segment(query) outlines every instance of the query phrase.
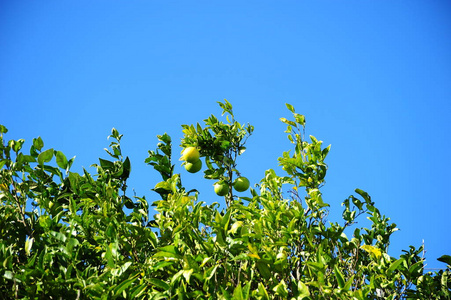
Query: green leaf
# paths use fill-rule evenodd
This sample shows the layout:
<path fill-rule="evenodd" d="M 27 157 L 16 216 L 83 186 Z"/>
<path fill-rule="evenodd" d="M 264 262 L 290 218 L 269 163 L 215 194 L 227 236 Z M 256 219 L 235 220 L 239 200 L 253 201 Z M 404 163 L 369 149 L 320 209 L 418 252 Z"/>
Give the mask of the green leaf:
<path fill-rule="evenodd" d="M 338 284 L 340 288 L 344 288 L 345 284 L 344 280 L 343 275 L 340 271 L 336 265 L 334 267 L 334 273 L 337 280 Z"/>
<path fill-rule="evenodd" d="M 302 125 L 303 127 L 305 124 L 305 117 L 304 115 L 296 114 L 295 115 L 295 119 L 297 123 Z"/>
<path fill-rule="evenodd" d="M 287 287 L 283 279 L 273 288 L 273 290 L 276 294 L 281 296 L 284 299 L 286 299 L 288 295 L 288 292 Z"/>
<path fill-rule="evenodd" d="M 357 188 L 356 190 L 355 188 L 355 192 L 357 193 L 365 199 L 366 203 L 371 203 L 371 198 L 368 193 L 362 190 Z"/>
<path fill-rule="evenodd" d="M 25 243 L 25 252 L 27 256 L 29 256 L 31 251 L 32 246 L 34 241 L 34 238 L 27 238 L 27 239 Z"/>
<path fill-rule="evenodd" d="M 138 275 L 139 274 L 137 274 L 132 277 L 125 280 L 116 286 L 116 287 L 113 291 L 115 296 L 117 296 L 119 295 L 129 287 L 135 280 Z"/>
<path fill-rule="evenodd" d="M 204 276 L 206 280 L 210 280 L 214 275 L 215 274 L 217 269 L 219 266 L 220 265 L 215 265 L 211 267 L 205 271 L 205 276 Z"/>
<path fill-rule="evenodd" d="M 59 151 L 55 151 L 56 158 L 56 162 L 59 167 L 63 169 L 67 169 L 68 163 L 68 161 L 66 157 L 63 153 L 64 152 Z"/>
<path fill-rule="evenodd" d="M 81 178 L 82 178 L 78 173 L 70 172 L 69 175 L 69 180 L 71 188 L 74 192 L 76 192 L 78 191 Z"/>
<path fill-rule="evenodd" d="M 449 271 L 446 271 L 442 273 L 441 279 L 442 291 L 448 294 L 450 290 L 449 289 L 448 281 L 449 275 Z"/>
<path fill-rule="evenodd" d="M 54 231 L 50 231 L 49 234 L 52 236 L 58 241 L 65 243 L 66 241 L 66 237 L 63 233 Z"/>
<path fill-rule="evenodd" d="M 44 144 L 44 143 L 41 137 L 39 137 L 34 139 L 33 140 L 33 145 L 37 150 L 41 150 L 43 148 Z"/>
<path fill-rule="evenodd" d="M 13 278 L 14 277 L 12 272 L 8 270 L 6 270 L 4 274 L 4 277 L 8 279 L 12 280 Z"/>
<path fill-rule="evenodd" d="M 128 179 L 131 171 L 131 165 L 129 157 L 127 156 L 123 163 L 122 168 L 123 166 L 123 171 L 121 177 L 121 179 L 125 180 Z"/>
<path fill-rule="evenodd" d="M 164 257 L 171 258 L 182 259 L 182 257 L 181 255 L 175 246 L 171 245 L 166 246 L 159 249 L 161 250 L 155 254 L 154 255 L 153 257 Z"/>
<path fill-rule="evenodd" d="M 67 241 L 66 246 L 66 250 L 67 248 L 68 253 L 72 253 L 74 247 L 78 245 L 79 245 L 79 241 L 77 239 L 73 238 L 69 238 Z"/>
<path fill-rule="evenodd" d="M 190 270 L 183 270 L 183 273 L 182 274 L 188 284 L 189 284 L 190 280 L 190 278 L 194 270 L 192 269 L 188 269 Z"/>
<path fill-rule="evenodd" d="M 114 163 L 110 161 L 103 159 L 99 158 L 100 165 L 103 169 L 108 170 L 110 170 L 114 168 Z"/>
<path fill-rule="evenodd" d="M 228 232 L 232 234 L 235 234 L 240 227 L 242 227 L 243 223 L 242 221 L 236 221 L 232 226 L 230 230 Z"/>
<path fill-rule="evenodd" d="M 3 266 L 5 269 L 12 268 L 13 258 L 14 258 L 13 255 L 11 255 L 7 257 L 3 262 Z"/>
<path fill-rule="evenodd" d="M 344 290 L 349 291 L 353 283 L 355 275 L 352 275 L 351 278 L 350 277 L 343 288 Z"/>
<path fill-rule="evenodd" d="M 448 264 L 446 265 L 451 265 L 451 256 L 449 255 L 443 255 L 437 259 L 439 261 Z"/>
<path fill-rule="evenodd" d="M 46 150 L 38 155 L 38 162 L 41 166 L 45 163 L 51 161 L 51 160 L 53 157 L 54 152 L 53 148 Z"/>
<path fill-rule="evenodd" d="M 271 278 L 271 272 L 267 264 L 261 261 L 258 261 L 256 265 L 258 270 L 262 276 L 263 278 L 267 280 Z"/>
<path fill-rule="evenodd" d="M 8 130 L 4 125 L 0 125 L 0 133 L 7 133 L 8 131 Z"/>
<path fill-rule="evenodd" d="M 421 260 L 410 266 L 408 271 L 411 276 L 418 276 L 418 272 L 424 267 L 424 263 L 423 260 Z"/>
<path fill-rule="evenodd" d="M 242 300 L 243 298 L 242 290 L 241 285 L 239 282 L 238 284 L 235 288 L 233 294 L 233 299 L 236 300 Z"/>
<path fill-rule="evenodd" d="M 267 292 L 265 287 L 261 281 L 258 285 L 258 294 L 261 298 L 262 299 L 269 300 L 270 298 Z"/>
<path fill-rule="evenodd" d="M 289 110 L 293 113 L 295 113 L 295 109 L 294 108 L 291 104 L 285 103 L 286 106 L 288 110 Z"/>
<path fill-rule="evenodd" d="M 36 160 L 33 156 L 29 155 L 24 155 L 21 153 L 19 153 L 16 159 L 16 162 L 20 164 L 25 163 L 36 162 Z"/>
<path fill-rule="evenodd" d="M 147 284 L 140 284 L 131 290 L 131 294 L 130 299 L 134 299 L 141 295 L 147 287 Z"/>
<path fill-rule="evenodd" d="M 171 186 L 170 182 L 166 181 L 162 181 L 162 182 L 157 183 L 153 189 L 153 191 L 154 191 L 160 194 L 166 194 L 170 192 L 171 190 Z"/>
<path fill-rule="evenodd" d="M 105 257 L 107 261 L 107 265 L 110 267 L 114 267 L 115 265 L 115 259 L 117 255 L 118 245 L 117 243 L 110 243 L 107 248 L 106 250 Z"/>
<path fill-rule="evenodd" d="M 308 286 L 301 281 L 298 281 L 297 288 L 298 286 L 298 293 L 299 291 L 298 299 L 302 299 L 310 296 L 310 292 L 309 291 Z"/>
<path fill-rule="evenodd" d="M 401 258 L 397 260 L 392 263 L 388 269 L 387 272 L 390 273 L 394 271 L 402 264 L 405 259 L 403 258 Z"/>
<path fill-rule="evenodd" d="M 306 262 L 307 265 L 312 271 L 317 272 L 321 272 L 323 273 L 325 269 L 324 264 L 323 264 L 319 262 L 313 262 L 310 261 Z"/>
<path fill-rule="evenodd" d="M 119 133 L 113 126 L 111 136 L 112 137 L 116 139 L 120 138 L 119 137 Z"/>
<path fill-rule="evenodd" d="M 159 279 L 155 278 L 150 278 L 148 281 L 155 286 L 165 291 L 170 289 L 170 286 L 165 282 Z"/>
<path fill-rule="evenodd" d="M 17 153 L 18 152 L 19 152 L 22 147 L 24 142 L 26 142 L 22 139 L 20 139 L 16 141 L 15 142 L 13 146 L 13 151 Z"/>
<path fill-rule="evenodd" d="M 280 121 L 288 125 L 295 126 L 296 126 L 296 123 L 292 121 L 288 120 L 285 118 L 280 118 Z"/>

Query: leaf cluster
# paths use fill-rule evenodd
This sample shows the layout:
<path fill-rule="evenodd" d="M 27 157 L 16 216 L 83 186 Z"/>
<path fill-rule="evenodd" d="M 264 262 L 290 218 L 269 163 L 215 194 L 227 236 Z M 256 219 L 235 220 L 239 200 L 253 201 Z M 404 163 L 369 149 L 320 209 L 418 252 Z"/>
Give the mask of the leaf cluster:
<path fill-rule="evenodd" d="M 286 104 L 294 120 L 281 119 L 287 126 L 286 134 L 294 149 L 283 153 L 279 160 L 284 175 L 277 175 L 273 169 L 266 170 L 263 178 L 251 188 L 247 196 L 239 197 L 230 192 L 223 208 L 219 203 L 207 204 L 200 199 L 198 191 L 186 189 L 182 183 L 182 174 L 176 174 L 172 159 L 172 140 L 168 134 L 158 135 L 157 149 L 150 152 L 145 162 L 154 168 L 161 178 L 153 189 L 156 200 L 149 203 L 145 197 L 129 197 L 127 183 L 131 170 L 130 158 L 123 156 L 120 145 L 122 136 L 115 128 L 109 137 L 112 141 L 106 152 L 109 157 L 94 165 L 95 175 L 84 169 L 82 173 L 70 171 L 74 158 L 69 159 L 60 151 L 45 148 L 41 138 L 34 139 L 28 152 L 23 152 L 24 140 L 3 140 L 8 129 L 0 125 L 0 295 L 6 299 L 208 299 L 448 299 L 451 292 L 451 257 L 445 254 L 440 259 L 447 267 L 434 273 L 424 271 L 424 248 L 411 246 L 399 257 L 390 257 L 388 250 L 392 235 L 397 229 L 393 222 L 379 211 L 368 193 L 359 189 L 343 201 L 342 222 L 331 222 L 327 219 L 330 205 L 324 201 L 321 190 L 324 185 L 328 167 L 325 161 L 331 146 L 323 148 L 321 141 L 312 136 L 305 138 L 305 116 L 296 113 L 294 107 Z M 231 104 L 227 100 L 219 103 L 226 118 L 226 123 L 211 115 L 203 126 L 183 125 L 182 149 L 194 145 L 208 164 L 204 174 L 205 180 L 222 180 L 231 185 L 233 176 L 240 176 L 237 166 L 237 157 L 244 151 L 246 142 L 254 128 L 250 125 L 243 125 L 235 121 Z M 357 227 L 357 220 L 365 216 L 371 221 L 368 228 Z"/>

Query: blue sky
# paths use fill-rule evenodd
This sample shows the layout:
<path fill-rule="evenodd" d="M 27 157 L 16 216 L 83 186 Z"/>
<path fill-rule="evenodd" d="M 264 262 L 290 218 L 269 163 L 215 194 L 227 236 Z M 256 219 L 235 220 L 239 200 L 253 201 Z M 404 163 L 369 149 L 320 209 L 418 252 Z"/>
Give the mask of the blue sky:
<path fill-rule="evenodd" d="M 109 143 L 106 138 L 114 126 L 124 135 L 122 149 L 132 160 L 132 174 L 128 185 L 139 195 L 155 201 L 158 195 L 149 190 L 159 181 L 158 174 L 142 162 L 157 143 L 156 135 L 166 132 L 173 136 L 174 154 L 180 151 L 181 125 L 200 122 L 211 114 L 220 115 L 221 111 L 216 102 L 226 98 L 233 104 L 237 120 L 254 125 L 256 130 L 248 141 L 248 149 L 238 161 L 239 170 L 255 184 L 262 178 L 266 169 L 273 168 L 281 175 L 276 158 L 291 148 L 279 117 L 291 117 L 284 104 L 289 102 L 307 119 L 307 133 L 333 146 L 327 160 L 329 167 L 326 185 L 323 189 L 324 200 L 331 204 L 331 221 L 337 221 L 341 213 L 340 203 L 358 188 L 368 191 L 383 214 L 387 215 L 401 230 L 394 234 L 390 254 L 397 256 L 410 245 L 420 246 L 424 239 L 428 268 L 445 267 L 434 259 L 444 254 L 451 254 L 451 236 L 449 231 L 451 148 L 449 137 L 451 105 L 451 4 L 447 1 L 221 1 L 50 1 L 1 1 L 0 6 L 0 83 L 1 123 L 9 128 L 8 139 L 25 138 L 30 143 L 33 137 L 42 136 L 46 147 L 61 150 L 69 157 L 76 156 L 75 172 L 106 157 L 103 150 Z M 200 199 L 209 203 L 222 200 L 212 192 L 212 182 L 202 179 L 202 174 L 188 175 L 176 161 L 185 186 L 201 190 Z"/>

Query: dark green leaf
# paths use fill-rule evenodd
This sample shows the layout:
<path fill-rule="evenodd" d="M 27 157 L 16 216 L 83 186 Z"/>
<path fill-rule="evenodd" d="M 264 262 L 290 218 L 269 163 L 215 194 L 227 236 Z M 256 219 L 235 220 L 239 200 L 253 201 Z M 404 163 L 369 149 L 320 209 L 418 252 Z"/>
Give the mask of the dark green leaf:
<path fill-rule="evenodd" d="M 271 272 L 267 264 L 261 261 L 258 261 L 257 264 L 257 268 L 260 273 L 261 274 L 263 278 L 267 280 L 271 278 Z"/>
<path fill-rule="evenodd" d="M 155 286 L 165 291 L 170 289 L 170 286 L 165 282 L 159 279 L 155 278 L 150 278 L 149 281 L 151 283 Z"/>
<path fill-rule="evenodd" d="M 123 163 L 123 171 L 121 177 L 122 180 L 124 180 L 128 179 L 131 171 L 131 165 L 129 157 L 127 156 Z"/>
<path fill-rule="evenodd" d="M 443 262 L 449 265 L 451 265 L 451 256 L 449 255 L 443 255 L 437 259 L 438 261 Z"/>
<path fill-rule="evenodd" d="M 99 158 L 100 165 L 103 169 L 108 170 L 112 170 L 114 167 L 114 163 L 110 161 L 103 159 Z"/>
<path fill-rule="evenodd" d="M 145 284 L 140 284 L 132 289 L 131 292 L 130 299 L 134 299 L 141 295 L 147 287 L 147 285 Z"/>
<path fill-rule="evenodd" d="M 345 284 L 345 283 L 343 275 L 336 265 L 334 267 L 334 273 L 337 280 L 338 284 L 340 288 L 344 288 Z"/>
<path fill-rule="evenodd" d="M 405 258 L 401 258 L 397 260 L 392 263 L 388 269 L 387 272 L 390 273 L 394 271 L 403 263 L 404 259 Z"/>
<path fill-rule="evenodd" d="M 137 274 L 131 278 L 129 278 L 125 280 L 119 284 L 118 284 L 114 290 L 114 295 L 116 296 L 121 295 L 123 291 L 124 291 L 135 281 L 138 274 Z"/>

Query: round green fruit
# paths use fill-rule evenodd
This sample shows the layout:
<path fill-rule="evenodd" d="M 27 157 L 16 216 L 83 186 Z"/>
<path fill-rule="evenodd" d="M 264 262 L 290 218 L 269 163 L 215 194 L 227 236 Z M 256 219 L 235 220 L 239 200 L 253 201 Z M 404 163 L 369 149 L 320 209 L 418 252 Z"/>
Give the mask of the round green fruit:
<path fill-rule="evenodd" d="M 194 147 L 188 147 L 183 150 L 181 159 L 193 164 L 197 162 L 199 160 L 200 156 L 200 154 L 198 150 Z"/>
<path fill-rule="evenodd" d="M 202 161 L 200 159 L 195 162 L 196 163 L 191 163 L 187 162 L 185 165 L 185 169 L 189 172 L 191 173 L 195 173 L 199 171 L 202 167 Z"/>
<path fill-rule="evenodd" d="M 243 192 L 247 190 L 248 189 L 250 185 L 249 180 L 245 177 L 240 177 L 236 179 L 233 184 L 234 189 L 239 192 Z"/>
<path fill-rule="evenodd" d="M 219 196 L 224 196 L 228 194 L 229 190 L 229 186 L 224 182 L 219 182 L 214 184 L 214 189 L 215 193 Z"/>

